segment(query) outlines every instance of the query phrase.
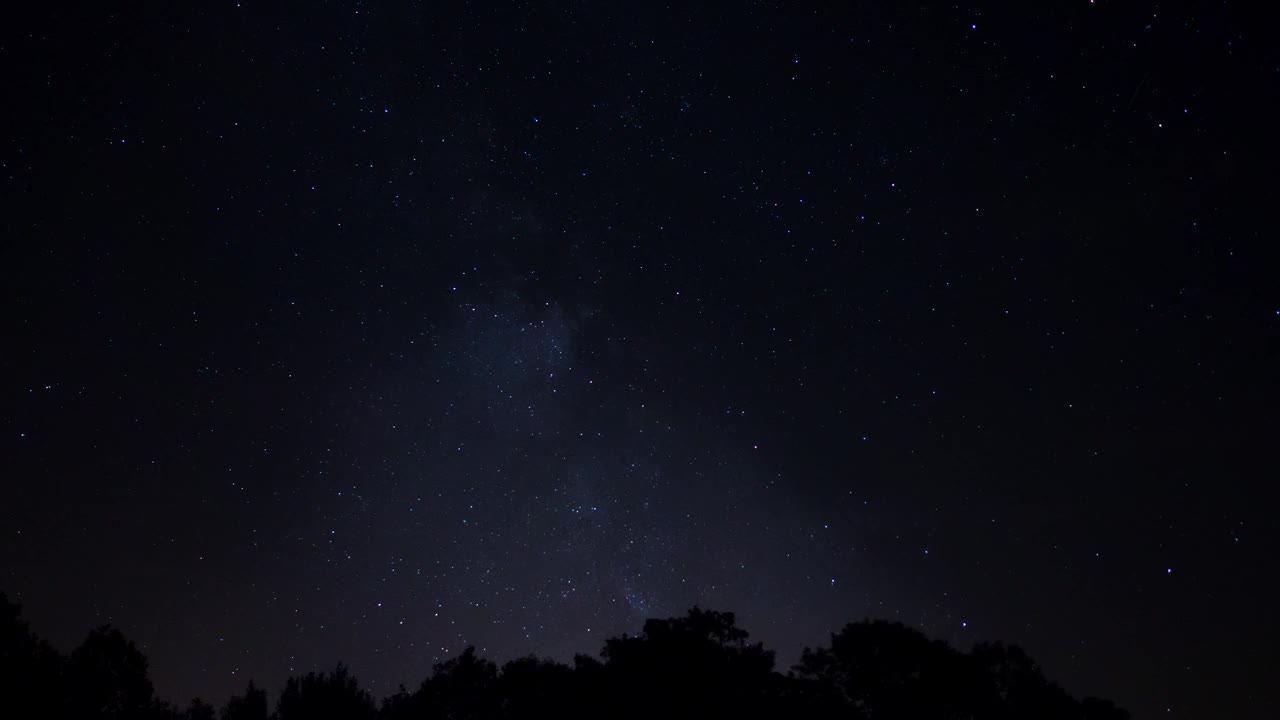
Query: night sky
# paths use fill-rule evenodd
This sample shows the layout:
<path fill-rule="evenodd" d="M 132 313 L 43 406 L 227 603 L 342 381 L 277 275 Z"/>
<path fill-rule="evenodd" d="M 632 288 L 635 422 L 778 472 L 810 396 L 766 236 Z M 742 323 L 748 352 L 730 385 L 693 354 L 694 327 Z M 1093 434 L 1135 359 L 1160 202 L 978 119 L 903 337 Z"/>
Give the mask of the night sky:
<path fill-rule="evenodd" d="M 161 697 L 223 701 L 252 678 L 275 691 L 287 676 L 344 662 L 379 697 L 471 644 L 499 662 L 531 651 L 563 659 L 696 604 L 737 613 L 740 625 L 778 652 L 782 668 L 849 620 L 896 619 L 966 649 L 982 639 L 1019 643 L 1073 694 L 1110 697 L 1139 717 L 1277 717 L 1277 459 L 1280 317 L 1276 230 L 1280 63 L 1272 25 L 1240 3 L 1048 2 L 988 5 L 752 2 L 666 7 L 650 3 L 262 3 L 238 2 L 28 7 L 0 29 L 3 349 L 0 353 L 0 586 L 55 646 L 68 651 L 96 624 L 116 624 L 146 652 Z"/>

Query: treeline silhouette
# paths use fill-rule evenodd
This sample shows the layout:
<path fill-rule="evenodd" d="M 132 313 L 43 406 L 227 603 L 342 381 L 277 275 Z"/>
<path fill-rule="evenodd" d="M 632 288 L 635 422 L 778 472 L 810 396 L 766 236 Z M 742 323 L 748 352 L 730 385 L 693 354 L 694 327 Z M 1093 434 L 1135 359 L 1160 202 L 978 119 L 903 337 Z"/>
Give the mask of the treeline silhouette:
<path fill-rule="evenodd" d="M 31 632 L 18 607 L 0 593 L 0 718 L 157 720 L 397 720 L 517 718 L 846 718 L 856 720 L 1021 720 L 1121 720 L 1130 716 L 1109 701 L 1089 697 L 1080 702 L 1044 677 L 1038 666 L 1019 647 L 984 642 L 965 654 L 902 624 L 880 620 L 851 623 L 832 636 L 829 647 L 805 649 L 799 662 L 786 675 L 775 670 L 774 652 L 748 640 L 748 633 L 736 626 L 734 615 L 695 608 L 684 617 L 646 620 L 641 633 L 608 639 L 598 658 L 578 654 L 571 665 L 533 657 L 512 660 L 500 667 L 469 649 L 437 666 L 415 691 L 404 689 L 378 702 L 341 663 L 333 671 L 289 677 L 272 710 L 266 692 L 250 681 L 243 694 L 234 697 L 220 710 L 197 698 L 182 709 L 155 698 L 145 656 L 117 630 L 107 626 L 92 630 L 81 645 L 64 657 Z"/>

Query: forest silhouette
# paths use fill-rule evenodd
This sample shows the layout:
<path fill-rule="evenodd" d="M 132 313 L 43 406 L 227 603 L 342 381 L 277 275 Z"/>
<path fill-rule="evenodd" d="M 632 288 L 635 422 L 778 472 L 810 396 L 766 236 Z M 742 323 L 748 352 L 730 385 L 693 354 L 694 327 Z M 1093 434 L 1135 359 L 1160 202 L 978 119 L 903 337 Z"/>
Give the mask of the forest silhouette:
<path fill-rule="evenodd" d="M 851 623 L 831 636 L 829 646 L 805 649 L 799 662 L 787 673 L 776 671 L 774 654 L 736 625 L 734 614 L 694 608 L 683 617 L 646 620 L 641 633 L 608 639 L 598 657 L 578 654 L 571 665 L 534 657 L 516 659 L 499 666 L 470 649 L 436 666 L 414 691 L 403 688 L 378 702 L 345 666 L 288 678 L 272 707 L 266 692 L 253 683 L 219 710 L 199 698 L 180 708 L 155 697 L 145 656 L 119 630 L 106 626 L 95 629 L 67 656 L 33 634 L 17 606 L 0 593 L 0 718 L 151 720 L 400 720 L 514 718 L 843 718 L 858 720 L 1024 720 L 1122 720 L 1130 715 L 1109 701 L 1095 698 L 1076 699 L 1046 678 L 1035 662 L 1016 646 L 984 642 L 966 653 L 896 622 L 873 620 Z"/>

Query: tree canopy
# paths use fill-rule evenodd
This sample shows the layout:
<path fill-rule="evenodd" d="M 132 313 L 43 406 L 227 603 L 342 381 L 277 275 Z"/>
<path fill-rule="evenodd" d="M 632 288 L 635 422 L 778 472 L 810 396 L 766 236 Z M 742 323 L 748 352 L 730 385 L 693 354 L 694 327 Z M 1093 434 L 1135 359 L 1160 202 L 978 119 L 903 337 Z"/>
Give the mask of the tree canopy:
<path fill-rule="evenodd" d="M 1106 699 L 1076 699 L 1046 678 L 1037 664 L 1018 647 L 984 642 L 966 653 L 895 621 L 873 620 L 851 623 L 832 635 L 829 646 L 805 649 L 798 664 L 787 673 L 776 670 L 774 652 L 750 641 L 732 613 L 694 608 L 682 617 L 646 620 L 640 634 L 608 638 L 598 658 L 578 654 L 571 665 L 534 657 L 518 658 L 499 666 L 470 649 L 435 666 L 414 692 L 403 688 L 378 702 L 345 666 L 288 678 L 271 709 L 266 692 L 250 681 L 243 694 L 231 698 L 219 711 L 199 697 L 180 708 L 155 697 L 145 657 L 119 630 L 106 626 L 95 629 L 66 657 L 33 634 L 16 606 L 0 593 L 0 716 L 18 718 L 149 720 L 477 720 L 492 718 L 760 718 L 829 717 L 856 720 L 1123 720 L 1130 715 Z"/>

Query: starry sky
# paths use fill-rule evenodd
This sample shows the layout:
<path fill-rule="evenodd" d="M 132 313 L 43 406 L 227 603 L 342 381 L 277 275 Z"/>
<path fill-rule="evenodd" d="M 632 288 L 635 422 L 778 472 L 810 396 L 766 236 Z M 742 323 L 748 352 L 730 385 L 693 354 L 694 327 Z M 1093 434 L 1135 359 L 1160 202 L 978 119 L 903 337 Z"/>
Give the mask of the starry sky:
<path fill-rule="evenodd" d="M 964 648 L 984 639 L 1019 643 L 1071 692 L 1112 697 L 1139 717 L 1276 717 L 1277 689 L 1275 462 L 1280 326 L 1275 239 L 1278 54 L 1268 27 L 1241 2 L 843 3 L 262 3 L 244 2 L 27 7 L 0 30 L 6 92 L 0 107 L 0 265 L 4 270 L 0 421 L 0 588 L 23 605 L 34 630 L 67 651 L 95 624 L 113 622 L 147 652 L 161 697 L 225 699 L 252 678 L 274 690 L 286 676 L 345 662 L 377 696 L 419 681 L 439 661 L 471 645 L 498 661 L 533 652 L 564 659 L 695 604 L 730 611 L 786 665 L 850 620 L 890 617 Z"/>

